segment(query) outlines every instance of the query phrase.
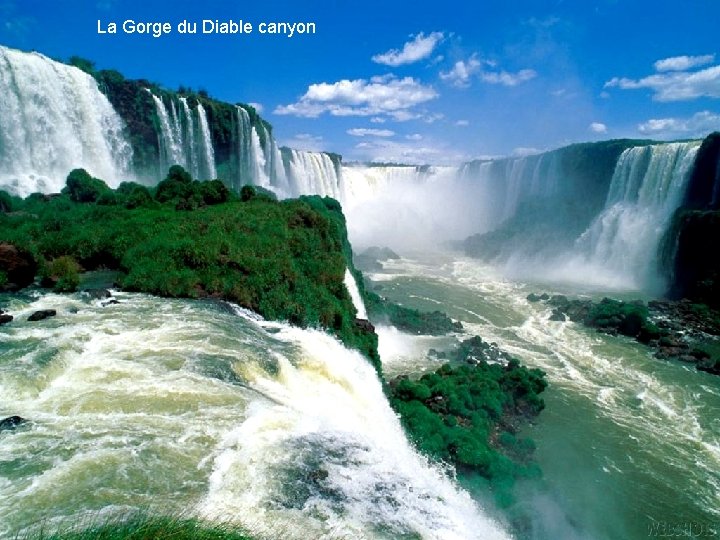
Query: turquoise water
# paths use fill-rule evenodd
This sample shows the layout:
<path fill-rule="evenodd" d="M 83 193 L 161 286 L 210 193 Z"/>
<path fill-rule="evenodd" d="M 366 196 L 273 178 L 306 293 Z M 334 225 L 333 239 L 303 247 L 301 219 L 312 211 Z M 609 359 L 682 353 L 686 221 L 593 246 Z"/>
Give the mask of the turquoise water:
<path fill-rule="evenodd" d="M 526 302 L 527 293 L 541 291 L 602 297 L 606 291 L 583 291 L 574 286 L 523 283 L 503 279 L 496 271 L 473 260 L 444 255 L 417 255 L 412 258 L 385 262 L 385 270 L 369 277 L 382 287 L 379 292 L 398 302 L 421 309 L 441 309 L 464 323 L 467 332 L 496 342 L 531 366 L 546 370 L 551 385 L 545 394 L 546 408 L 526 433 L 537 442 L 537 459 L 544 472 L 544 486 L 519 486 L 520 506 L 535 516 L 531 537 L 550 540 L 554 538 L 637 539 L 674 531 L 685 537 L 709 537 L 720 526 L 720 380 L 684 364 L 654 359 L 646 348 L 626 338 L 607 336 L 568 322 L 548 322 L 550 311 L 543 305 Z M 416 358 L 416 370 L 430 369 L 433 363 L 408 347 L 395 346 L 395 357 L 385 360 L 408 368 Z M 613 297 L 638 297 L 629 292 Z"/>

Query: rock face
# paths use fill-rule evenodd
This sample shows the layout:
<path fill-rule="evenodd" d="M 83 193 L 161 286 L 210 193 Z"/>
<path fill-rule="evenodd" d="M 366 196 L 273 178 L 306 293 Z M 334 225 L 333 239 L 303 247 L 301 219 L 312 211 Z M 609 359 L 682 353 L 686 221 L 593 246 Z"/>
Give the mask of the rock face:
<path fill-rule="evenodd" d="M 13 320 L 13 316 L 5 313 L 4 311 L 0 310 L 0 325 L 2 325 L 10 322 Z"/>
<path fill-rule="evenodd" d="M 0 432 L 13 430 L 19 426 L 27 423 L 27 420 L 19 416 L 10 416 L 0 421 Z"/>
<path fill-rule="evenodd" d="M 31 322 L 43 320 L 47 318 L 56 316 L 56 310 L 52 309 L 46 310 L 40 310 L 33 313 L 28 317 L 28 321 L 32 321 Z"/>
<path fill-rule="evenodd" d="M 15 291 L 31 285 L 34 281 L 37 270 L 37 264 L 32 255 L 28 252 L 9 243 L 0 243 L 0 273 L 4 275 L 4 279 L 0 277 L 0 291 Z"/>

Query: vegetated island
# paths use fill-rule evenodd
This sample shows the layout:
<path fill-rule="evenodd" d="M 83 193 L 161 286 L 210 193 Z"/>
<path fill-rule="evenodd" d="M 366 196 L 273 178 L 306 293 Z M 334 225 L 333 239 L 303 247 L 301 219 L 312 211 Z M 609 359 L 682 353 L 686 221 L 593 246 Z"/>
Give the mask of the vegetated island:
<path fill-rule="evenodd" d="M 242 186 L 238 197 L 219 180 L 195 182 L 181 166 L 172 166 L 164 180 L 152 188 L 128 181 L 113 189 L 81 168 L 70 172 L 63 193 L 48 195 L 36 193 L 22 199 L 0 191 L 0 291 L 15 291 L 38 283 L 59 292 L 74 292 L 79 286 L 81 272 L 106 269 L 118 270 L 117 285 L 123 289 L 166 297 L 213 298 L 234 302 L 269 319 L 284 320 L 299 326 L 325 328 L 349 347 L 359 350 L 374 366 L 412 441 L 424 454 L 486 477 L 500 504 L 510 504 L 513 479 L 540 474 L 531 459 L 533 442 L 516 438 L 517 427 L 540 412 L 544 405 L 538 396 L 547 384 L 541 371 L 527 369 L 513 359 L 479 354 L 489 346 L 476 337 L 446 355 L 452 362 L 414 382 L 406 377 L 385 383 L 377 350 L 377 336 L 371 322 L 360 320 L 344 283 L 345 268 L 351 269 L 373 318 L 387 320 L 412 333 L 442 334 L 461 331 L 463 327 L 440 312 L 427 314 L 391 303 L 364 289 L 361 273 L 354 268 L 342 209 L 335 199 L 310 196 L 278 201 L 272 193 L 251 185 Z M 180 519 L 138 515 L 117 523 L 91 527 L 80 535 L 100 530 L 119 533 L 111 538 L 155 538 L 136 531 L 153 530 L 164 520 L 194 534 L 210 534 L 214 526 Z M 42 538 L 85 538 L 72 532 Z M 12 324 L 12 314 L 3 314 L 6 324 Z"/>

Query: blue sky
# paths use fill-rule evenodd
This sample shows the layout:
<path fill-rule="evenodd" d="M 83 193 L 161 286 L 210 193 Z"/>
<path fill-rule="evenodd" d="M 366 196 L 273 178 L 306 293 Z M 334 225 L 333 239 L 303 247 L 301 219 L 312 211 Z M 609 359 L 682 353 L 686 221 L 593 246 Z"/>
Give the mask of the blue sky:
<path fill-rule="evenodd" d="M 622 137 L 666 139 L 698 137 L 720 127 L 720 6 L 716 0 L 452 1 L 260 1 L 49 0 L 0 0 L 0 44 L 62 58 L 77 55 L 94 60 L 99 68 L 116 68 L 130 78 L 147 78 L 173 90 L 181 85 L 204 89 L 221 100 L 258 103 L 280 143 L 300 148 L 340 152 L 347 159 L 441 164 L 488 156 L 519 154 L 554 148 L 568 143 Z M 250 21 L 257 30 L 250 35 L 170 35 L 156 38 L 146 35 L 97 35 L 97 19 L 104 24 L 130 19 L 150 22 L 213 19 Z M 316 35 L 261 35 L 256 26 L 262 22 L 315 22 Z"/>

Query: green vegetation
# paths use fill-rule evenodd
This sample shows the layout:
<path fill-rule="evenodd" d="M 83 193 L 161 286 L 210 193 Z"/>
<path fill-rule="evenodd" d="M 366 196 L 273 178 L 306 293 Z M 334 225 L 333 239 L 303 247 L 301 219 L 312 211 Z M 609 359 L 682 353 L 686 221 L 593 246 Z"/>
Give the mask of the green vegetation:
<path fill-rule="evenodd" d="M 443 335 L 453 332 L 461 332 L 463 328 L 462 324 L 451 319 L 445 314 L 439 311 L 423 312 L 415 309 L 407 308 L 387 300 L 370 291 L 366 291 L 364 296 L 369 316 L 374 320 L 385 320 L 400 330 L 410 333 L 421 335 Z"/>
<path fill-rule="evenodd" d="M 652 340 L 659 339 L 661 335 L 660 329 L 648 319 L 649 313 L 647 306 L 640 301 L 636 302 L 626 302 L 605 298 L 598 303 L 592 305 L 584 321 L 587 326 L 602 329 L 616 329 L 619 334 L 634 338 L 643 343 L 647 343 Z"/>
<path fill-rule="evenodd" d="M 539 469 L 531 460 L 534 444 L 531 439 L 517 437 L 517 430 L 521 423 L 537 415 L 545 406 L 539 395 L 548 385 L 541 370 L 524 368 L 515 358 L 505 364 L 491 364 L 481 359 L 472 365 L 464 364 L 458 365 L 446 364 L 433 373 L 425 374 L 416 382 L 403 376 L 390 382 L 391 402 L 411 438 L 422 452 L 435 459 L 446 461 L 461 469 L 477 473 L 488 480 L 498 502 L 502 507 L 512 503 L 511 489 L 516 479 L 541 476 Z"/>
<path fill-rule="evenodd" d="M 77 270 L 112 269 L 120 270 L 119 284 L 125 289 L 170 297 L 215 297 L 235 302 L 272 320 L 285 320 L 303 327 L 322 327 L 336 334 L 346 345 L 361 350 L 380 371 L 375 332 L 355 322 L 355 309 L 343 283 L 349 250 L 341 208 L 335 200 L 315 196 L 277 202 L 252 187 L 250 196 L 241 202 L 220 181 L 196 182 L 180 166 L 173 166 L 166 177 L 154 190 L 127 183 L 114 191 L 82 170 L 72 171 L 62 195 L 49 197 L 38 194 L 12 201 L 17 212 L 0 214 L 0 241 L 26 248 L 45 269 L 43 274 L 58 290 L 69 291 L 77 286 Z"/>
<path fill-rule="evenodd" d="M 136 514 L 119 520 L 112 520 L 101 523 L 91 523 L 77 528 L 77 524 L 71 528 L 61 528 L 53 532 L 48 532 L 44 530 L 19 537 L 24 540 L 205 540 L 251 540 L 252 537 L 238 527 L 231 525 L 204 522 L 194 518 L 155 516 Z"/>

